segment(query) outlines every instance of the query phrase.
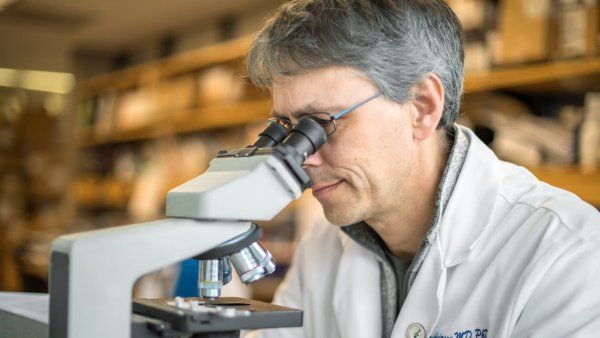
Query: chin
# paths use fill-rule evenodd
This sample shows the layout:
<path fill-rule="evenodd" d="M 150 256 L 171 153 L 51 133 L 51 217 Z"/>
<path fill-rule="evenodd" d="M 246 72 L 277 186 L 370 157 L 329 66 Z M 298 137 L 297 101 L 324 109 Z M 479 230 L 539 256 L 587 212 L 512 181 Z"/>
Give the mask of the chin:
<path fill-rule="evenodd" d="M 349 210 L 344 210 L 344 208 L 340 208 L 328 207 L 323 204 L 323 209 L 325 217 L 331 224 L 338 226 L 345 226 L 357 223 L 362 220 L 357 216 L 355 211 Z"/>

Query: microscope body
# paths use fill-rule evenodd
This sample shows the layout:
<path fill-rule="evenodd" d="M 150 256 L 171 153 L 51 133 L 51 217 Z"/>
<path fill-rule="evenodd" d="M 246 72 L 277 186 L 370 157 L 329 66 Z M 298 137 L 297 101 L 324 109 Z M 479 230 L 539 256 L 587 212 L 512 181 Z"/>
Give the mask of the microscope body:
<path fill-rule="evenodd" d="M 134 282 L 143 275 L 191 257 L 197 257 L 205 263 L 199 286 L 208 298 L 218 298 L 220 289 L 228 280 L 226 273 L 218 269 L 219 262 L 230 260 L 241 275 L 247 272 L 246 281 L 251 282 L 259 277 L 274 272 L 274 260 L 257 246 L 260 232 L 249 220 L 270 220 L 292 201 L 300 196 L 303 190 L 310 185 L 310 180 L 301 167 L 305 158 L 316 151 L 327 139 L 325 132 L 315 121 L 305 118 L 289 133 L 271 123 L 254 145 L 233 153 L 223 152 L 214 159 L 206 172 L 169 192 L 167 196 L 166 219 L 143 223 L 63 236 L 53 242 L 50 271 L 50 307 L 49 330 L 51 338 L 105 337 L 118 338 L 131 338 L 131 294 Z"/>

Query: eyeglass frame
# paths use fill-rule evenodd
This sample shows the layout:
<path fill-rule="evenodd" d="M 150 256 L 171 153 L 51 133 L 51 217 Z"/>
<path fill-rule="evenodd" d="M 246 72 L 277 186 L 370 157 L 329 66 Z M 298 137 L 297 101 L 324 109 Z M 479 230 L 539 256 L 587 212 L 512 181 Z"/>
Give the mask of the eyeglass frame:
<path fill-rule="evenodd" d="M 326 124 L 320 124 L 325 127 L 332 123 L 333 125 L 333 130 L 329 133 L 327 133 L 328 137 L 332 135 L 337 129 L 337 125 L 335 121 L 345 116 L 356 109 L 382 95 L 383 95 L 383 91 L 380 91 L 373 95 L 363 100 L 335 114 L 328 112 L 315 112 L 304 114 L 302 117 L 313 115 L 322 114 L 328 115 L 329 119 Z M 273 121 L 278 123 L 282 125 L 290 130 L 294 127 L 289 119 L 283 118 L 278 118 L 274 117 L 269 119 L 269 121 Z M 289 128 L 281 122 L 284 121 L 288 121 Z"/>

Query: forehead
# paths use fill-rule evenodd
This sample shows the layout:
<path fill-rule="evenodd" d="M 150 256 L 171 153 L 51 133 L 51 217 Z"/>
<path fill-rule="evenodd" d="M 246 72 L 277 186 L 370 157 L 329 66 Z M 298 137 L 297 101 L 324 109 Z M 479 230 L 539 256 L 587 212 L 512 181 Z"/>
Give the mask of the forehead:
<path fill-rule="evenodd" d="M 290 76 L 279 76 L 274 79 L 272 91 L 274 107 L 274 113 L 279 116 L 290 117 L 299 112 L 332 111 L 348 105 L 365 94 L 372 93 L 375 87 L 362 72 L 350 67 L 328 67 L 301 74 Z"/>

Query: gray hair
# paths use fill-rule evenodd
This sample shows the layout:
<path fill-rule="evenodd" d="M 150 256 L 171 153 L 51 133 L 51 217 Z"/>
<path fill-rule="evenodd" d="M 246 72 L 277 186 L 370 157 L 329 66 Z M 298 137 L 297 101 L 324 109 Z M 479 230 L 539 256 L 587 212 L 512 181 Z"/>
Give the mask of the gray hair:
<path fill-rule="evenodd" d="M 464 66 L 463 35 L 460 22 L 444 0 L 294 0 L 283 5 L 266 23 L 251 46 L 248 56 L 248 73 L 252 82 L 261 88 L 272 88 L 274 75 L 293 75 L 328 66 L 350 66 L 358 69 L 368 76 L 388 98 L 397 102 L 406 102 L 412 98 L 411 88 L 422 81 L 427 73 L 434 73 L 439 77 L 444 89 L 444 111 L 437 128 L 449 127 L 457 118 L 463 88 Z"/>

